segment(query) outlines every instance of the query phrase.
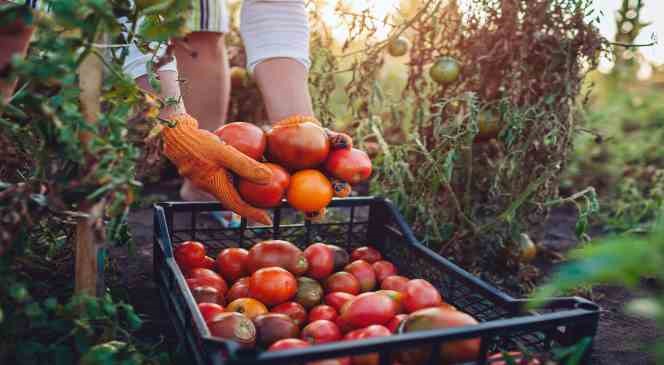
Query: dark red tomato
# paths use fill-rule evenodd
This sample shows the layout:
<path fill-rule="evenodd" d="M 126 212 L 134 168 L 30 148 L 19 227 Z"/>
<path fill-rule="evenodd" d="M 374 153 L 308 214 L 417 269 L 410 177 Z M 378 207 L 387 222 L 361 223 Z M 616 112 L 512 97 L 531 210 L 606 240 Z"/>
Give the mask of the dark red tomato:
<path fill-rule="evenodd" d="M 381 325 L 372 325 L 365 328 L 358 330 L 360 331 L 356 339 L 359 340 L 370 338 L 391 336 L 391 332 L 385 327 Z M 376 353 L 369 353 L 371 354 L 358 355 L 352 357 L 352 365 L 379 365 L 379 355 Z"/>
<path fill-rule="evenodd" d="M 289 170 L 294 171 L 309 168 L 313 168 L 324 162 L 328 156 L 330 149 L 329 139 L 324 129 L 318 125 L 312 122 L 306 122 L 302 123 L 285 123 L 274 126 L 267 134 L 267 147 L 270 161 L 276 162 Z"/>
<path fill-rule="evenodd" d="M 269 306 L 274 306 L 286 302 L 295 296 L 297 289 L 297 282 L 294 276 L 289 272 L 284 269 L 277 267 L 269 267 L 260 269 L 252 274 L 249 281 L 249 296 L 256 299 Z"/>
<path fill-rule="evenodd" d="M 225 295 L 227 293 L 228 289 L 227 285 L 223 279 L 219 276 L 215 277 L 211 276 L 201 276 L 197 277 L 193 277 L 186 279 L 187 285 L 191 288 L 202 286 L 208 286 L 213 287 L 218 290 L 221 295 Z"/>
<path fill-rule="evenodd" d="M 347 251 L 340 247 L 335 245 L 327 245 L 334 251 L 335 255 L 334 270 L 332 271 L 340 271 L 350 262 L 349 259 L 349 255 Z"/>
<path fill-rule="evenodd" d="M 392 333 L 397 333 L 400 325 L 404 320 L 408 318 L 408 314 L 398 314 L 389 321 L 386 326 Z"/>
<path fill-rule="evenodd" d="M 271 313 L 278 313 L 288 315 L 295 323 L 298 327 L 302 327 L 307 321 L 307 313 L 305 309 L 301 304 L 294 302 L 287 302 L 279 305 L 271 309 Z"/>
<path fill-rule="evenodd" d="M 218 337 L 235 341 L 244 347 L 253 347 L 256 339 L 256 329 L 251 320 L 243 314 L 235 312 L 226 312 L 215 317 L 215 320 L 207 323 L 212 336 Z"/>
<path fill-rule="evenodd" d="M 229 303 L 237 299 L 249 297 L 249 282 L 250 278 L 248 277 L 241 278 L 233 284 L 227 294 L 227 299 Z"/>
<path fill-rule="evenodd" d="M 247 267 L 250 274 L 261 268 L 277 266 L 286 269 L 294 275 L 299 276 L 305 273 L 308 269 L 308 262 L 302 251 L 296 246 L 290 242 L 279 240 L 269 240 L 258 243 L 249 250 L 249 256 L 247 262 Z"/>
<path fill-rule="evenodd" d="M 339 312 L 341 317 L 345 321 L 354 329 L 365 327 L 376 324 L 385 325 L 397 314 L 397 310 L 395 302 L 387 296 L 383 294 L 373 293 L 364 293 L 344 304 L 342 308 Z"/>
<path fill-rule="evenodd" d="M 355 260 L 346 266 L 344 270 L 349 273 L 353 275 L 359 281 L 360 287 L 360 292 L 366 292 L 370 291 L 374 289 L 376 285 L 376 278 L 375 273 L 371 265 L 367 261 L 361 260 Z"/>
<path fill-rule="evenodd" d="M 309 269 L 307 272 L 307 276 L 320 280 L 324 279 L 332 274 L 334 267 L 334 262 L 335 255 L 333 250 L 327 245 L 323 243 L 316 243 L 307 247 L 304 251 L 305 256 L 309 265 Z"/>
<path fill-rule="evenodd" d="M 373 263 L 372 266 L 374 270 L 376 277 L 377 282 L 380 283 L 386 278 L 390 276 L 397 275 L 397 270 L 395 266 L 389 261 L 382 260 Z"/>
<path fill-rule="evenodd" d="M 406 286 L 409 281 L 409 279 L 405 277 L 397 275 L 393 275 L 387 277 L 381 281 L 381 289 L 386 290 L 393 290 L 401 292 L 405 292 Z"/>
<path fill-rule="evenodd" d="M 290 176 L 285 169 L 278 165 L 270 163 L 265 163 L 265 166 L 269 168 L 272 172 L 272 179 L 266 184 L 258 184 L 242 178 L 239 179 L 238 187 L 238 191 L 244 200 L 254 206 L 262 208 L 271 208 L 279 206 L 285 196 L 288 187 L 290 183 Z"/>
<path fill-rule="evenodd" d="M 260 160 L 263 155 L 266 148 L 267 140 L 266 136 L 262 129 L 254 124 L 242 122 L 232 122 L 221 127 L 214 132 L 222 141 L 234 147 L 241 152 L 255 160 Z"/>
<path fill-rule="evenodd" d="M 338 316 L 337 311 L 332 307 L 328 305 L 318 305 L 310 310 L 308 317 L 309 322 L 313 322 L 317 320 L 327 320 L 335 322 Z"/>
<path fill-rule="evenodd" d="M 199 267 L 205 267 L 206 248 L 202 243 L 195 241 L 187 241 L 175 247 L 174 253 L 175 259 L 178 264 L 183 271 L 187 271 Z"/>
<path fill-rule="evenodd" d="M 213 303 L 221 305 L 225 304 L 224 297 L 217 288 L 210 286 L 194 286 L 190 288 L 192 295 L 197 303 Z"/>
<path fill-rule="evenodd" d="M 283 339 L 276 342 L 271 345 L 268 349 L 268 351 L 280 351 L 292 349 L 305 348 L 310 346 L 309 342 L 300 339 L 291 338 L 287 339 Z"/>
<path fill-rule="evenodd" d="M 358 279 L 353 275 L 348 272 L 342 271 L 333 274 L 326 279 L 325 284 L 325 290 L 327 293 L 336 292 L 343 292 L 355 295 L 360 292 L 360 283 Z"/>
<path fill-rule="evenodd" d="M 218 315 L 224 312 L 224 307 L 218 304 L 214 303 L 198 303 L 198 307 L 205 322 L 208 322 L 214 319 Z"/>
<path fill-rule="evenodd" d="M 402 332 L 407 333 L 437 329 L 471 326 L 479 323 L 471 316 L 462 312 L 435 307 L 436 308 L 427 308 L 411 313 L 401 327 Z M 450 363 L 463 363 L 476 361 L 480 352 L 480 339 L 478 338 L 460 340 L 447 342 L 440 346 L 440 358 L 444 359 Z M 402 351 L 405 356 L 401 356 L 402 360 L 409 360 L 403 362 L 410 364 L 414 360 L 416 364 L 420 361 L 425 361 L 428 357 L 423 351 L 415 349 Z"/>
<path fill-rule="evenodd" d="M 240 248 L 228 248 L 221 251 L 217 257 L 216 263 L 218 270 L 223 277 L 230 282 L 234 282 L 240 278 L 248 275 L 247 262 L 249 253 L 247 250 Z"/>
<path fill-rule="evenodd" d="M 355 295 L 343 292 L 331 292 L 333 293 L 326 294 L 324 298 L 324 303 L 334 308 L 338 313 L 341 308 L 346 302 L 355 298 Z"/>
<path fill-rule="evenodd" d="M 325 168 L 331 175 L 352 185 L 355 185 L 368 180 L 372 172 L 372 164 L 370 158 L 365 152 L 355 148 L 349 149 L 338 149 L 330 153 L 325 163 Z"/>
<path fill-rule="evenodd" d="M 426 308 L 439 306 L 443 303 L 442 298 L 436 288 L 432 284 L 425 280 L 421 279 L 416 279 L 408 281 L 404 292 L 403 305 L 404 309 L 408 314 L 418 310 Z"/>
<path fill-rule="evenodd" d="M 205 256 L 204 260 L 204 264 L 203 268 L 204 268 L 211 270 L 215 270 L 216 268 L 216 263 L 215 259 L 209 256 Z"/>
<path fill-rule="evenodd" d="M 309 323 L 302 331 L 301 338 L 313 344 L 319 344 L 333 342 L 341 340 L 342 336 L 341 331 L 335 323 L 327 320 L 320 320 Z"/>
<path fill-rule="evenodd" d="M 263 347 L 267 347 L 280 340 L 290 338 L 295 338 L 299 336 L 299 326 L 296 325 L 290 317 L 284 314 L 276 313 L 268 313 L 254 317 L 253 321 L 257 331 L 257 343 Z"/>
<path fill-rule="evenodd" d="M 356 260 L 363 260 L 369 263 L 373 263 L 382 260 L 382 255 L 378 250 L 371 246 L 364 246 L 356 249 L 351 252 L 351 260 L 355 261 Z"/>

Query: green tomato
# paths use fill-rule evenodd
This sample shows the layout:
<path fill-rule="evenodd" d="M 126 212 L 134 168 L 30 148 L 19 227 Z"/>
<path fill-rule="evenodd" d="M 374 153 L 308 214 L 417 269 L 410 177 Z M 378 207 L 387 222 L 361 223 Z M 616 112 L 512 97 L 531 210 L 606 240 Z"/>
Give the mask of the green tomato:
<path fill-rule="evenodd" d="M 407 52 L 409 47 L 409 43 L 407 39 L 402 37 L 400 37 L 390 42 L 388 48 L 388 52 L 391 56 L 395 57 L 399 57 L 404 56 Z"/>
<path fill-rule="evenodd" d="M 537 255 L 537 248 L 531 238 L 526 234 L 522 233 L 519 238 L 519 260 L 523 263 L 528 263 L 532 261 Z"/>
<path fill-rule="evenodd" d="M 450 84 L 458 80 L 460 75 L 461 69 L 459 62 L 455 59 L 451 57 L 443 57 L 438 60 L 435 63 L 431 68 L 429 72 L 432 79 L 437 83 L 445 85 Z"/>

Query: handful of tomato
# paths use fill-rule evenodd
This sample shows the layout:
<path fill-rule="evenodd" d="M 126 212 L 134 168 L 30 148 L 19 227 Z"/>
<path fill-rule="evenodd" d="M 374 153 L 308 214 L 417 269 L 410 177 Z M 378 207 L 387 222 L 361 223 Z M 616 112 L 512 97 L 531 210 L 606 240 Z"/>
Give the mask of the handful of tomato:
<path fill-rule="evenodd" d="M 349 195 L 353 186 L 369 179 L 372 171 L 371 161 L 366 153 L 352 146 L 352 139 L 347 135 L 328 130 L 311 121 L 304 122 L 277 124 L 266 133 L 256 125 L 240 122 L 230 123 L 218 129 L 215 133 L 222 141 L 232 146 L 255 160 L 263 161 L 272 172 L 272 180 L 267 184 L 257 184 L 244 179 L 239 179 L 237 188 L 242 198 L 250 204 L 260 208 L 272 208 L 278 206 L 284 198 L 295 208 L 305 213 L 305 217 L 312 218 L 321 217 L 333 196 L 345 197 Z"/>
<path fill-rule="evenodd" d="M 292 243 L 280 240 L 269 240 L 258 243 L 248 250 L 240 248 L 228 248 L 221 251 L 215 260 L 207 256 L 205 246 L 199 242 L 187 241 L 175 248 L 175 257 L 187 280 L 188 286 L 198 303 L 200 311 L 212 335 L 236 341 L 248 347 L 256 346 L 271 351 L 307 347 L 331 342 L 359 340 L 407 332 L 456 327 L 478 324 L 474 318 L 445 302 L 436 288 L 425 279 L 413 279 L 399 275 L 398 268 L 372 246 L 357 247 L 349 253 L 340 247 L 323 243 L 313 243 L 303 251 Z M 479 356 L 480 339 L 458 340 L 440 346 L 441 357 L 446 364 L 474 360 Z M 396 365 L 419 365 L 428 361 L 432 346 L 402 350 L 392 359 Z M 378 365 L 379 355 L 372 353 L 322 361 L 331 365 Z M 210 268 L 209 260 L 214 260 L 215 264 Z"/>

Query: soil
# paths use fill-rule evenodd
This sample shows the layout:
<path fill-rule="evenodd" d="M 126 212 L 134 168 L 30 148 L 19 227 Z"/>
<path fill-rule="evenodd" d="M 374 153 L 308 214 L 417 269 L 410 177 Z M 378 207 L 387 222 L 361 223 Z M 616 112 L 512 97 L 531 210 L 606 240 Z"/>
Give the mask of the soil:
<path fill-rule="evenodd" d="M 153 228 L 151 202 L 171 200 L 180 200 L 177 193 L 178 181 L 174 180 L 146 188 L 143 207 L 134 210 L 128 218 L 134 243 L 134 252 L 130 253 L 128 247 L 113 248 L 110 253 L 111 263 L 117 270 L 111 270 L 116 276 L 106 278 L 113 291 L 124 293 L 125 297 L 138 311 L 147 317 L 143 328 L 144 336 L 157 338 L 162 334 L 167 342 L 173 343 L 175 336 L 166 316 L 161 310 L 157 289 L 153 280 L 152 265 Z M 627 315 L 622 312 L 623 305 L 635 297 L 635 293 L 620 287 L 610 286 L 598 286 L 589 293 L 578 294 L 588 296 L 602 308 L 599 326 L 593 349 L 592 364 L 614 364 L 631 365 L 653 364 L 656 362 L 646 352 L 647 348 L 663 337 L 661 332 L 657 332 L 656 322 Z M 539 269 L 546 273 L 552 272 L 562 261 L 564 253 L 578 244 L 574 231 L 575 210 L 563 208 L 553 211 L 546 225 L 546 230 L 537 236 L 543 255 L 547 258 L 540 258 L 536 263 Z"/>

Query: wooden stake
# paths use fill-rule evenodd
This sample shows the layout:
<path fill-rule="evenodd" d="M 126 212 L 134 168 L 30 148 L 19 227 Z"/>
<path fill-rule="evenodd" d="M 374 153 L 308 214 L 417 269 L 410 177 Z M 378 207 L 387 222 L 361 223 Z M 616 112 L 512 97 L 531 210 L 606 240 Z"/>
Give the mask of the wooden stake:
<path fill-rule="evenodd" d="M 98 289 L 100 281 L 98 263 L 98 252 L 100 243 L 93 226 L 99 216 L 103 203 L 86 202 L 82 204 L 81 210 L 89 216 L 80 219 L 76 226 L 75 249 L 75 293 L 95 296 L 101 294 Z M 79 79 L 81 110 L 86 121 L 91 124 L 96 123 L 101 110 L 101 104 L 100 100 L 104 66 L 102 61 L 97 54 L 89 53 L 78 68 Z M 82 132 L 79 137 L 85 146 L 91 141 L 92 135 L 88 132 Z M 102 35 L 98 41 L 102 44 L 105 37 Z"/>

